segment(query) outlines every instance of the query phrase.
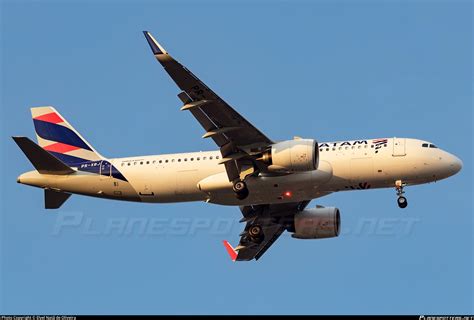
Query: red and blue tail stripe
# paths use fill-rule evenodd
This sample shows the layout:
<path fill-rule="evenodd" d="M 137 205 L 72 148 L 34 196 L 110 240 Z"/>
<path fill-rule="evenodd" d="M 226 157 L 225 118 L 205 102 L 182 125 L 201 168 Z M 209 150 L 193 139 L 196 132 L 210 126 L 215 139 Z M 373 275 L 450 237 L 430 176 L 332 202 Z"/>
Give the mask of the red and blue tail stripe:
<path fill-rule="evenodd" d="M 54 149 L 50 151 L 53 151 L 62 153 L 64 152 L 68 152 L 79 149 L 84 149 L 92 151 L 91 147 L 90 147 L 73 131 L 67 127 L 57 123 L 47 122 L 47 121 L 34 118 L 34 124 L 37 135 L 43 139 L 56 142 L 52 144 L 47 146 L 45 146 Z"/>
<path fill-rule="evenodd" d="M 97 152 L 53 107 L 39 107 L 31 109 L 35 130 L 37 135 L 38 143 L 41 147 L 70 167 L 74 167 L 81 171 L 102 175 L 111 176 L 117 179 L 127 181 L 127 179 L 108 161 Z"/>
<path fill-rule="evenodd" d="M 99 161 L 103 159 L 81 135 L 52 107 L 39 107 L 31 109 L 35 129 L 39 145 L 69 166 L 78 167 L 81 163 L 85 163 L 91 161 Z"/>

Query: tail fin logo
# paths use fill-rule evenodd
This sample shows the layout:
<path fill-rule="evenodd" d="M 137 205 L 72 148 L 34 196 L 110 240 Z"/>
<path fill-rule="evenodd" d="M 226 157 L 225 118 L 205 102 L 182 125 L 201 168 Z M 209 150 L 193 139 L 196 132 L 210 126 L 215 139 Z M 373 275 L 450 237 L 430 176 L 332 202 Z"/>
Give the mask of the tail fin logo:
<path fill-rule="evenodd" d="M 95 151 L 92 147 L 53 107 L 37 107 L 31 109 L 34 124 L 38 142 L 41 147 L 55 156 L 68 165 L 76 167 L 85 162 L 100 160 L 104 158 Z"/>

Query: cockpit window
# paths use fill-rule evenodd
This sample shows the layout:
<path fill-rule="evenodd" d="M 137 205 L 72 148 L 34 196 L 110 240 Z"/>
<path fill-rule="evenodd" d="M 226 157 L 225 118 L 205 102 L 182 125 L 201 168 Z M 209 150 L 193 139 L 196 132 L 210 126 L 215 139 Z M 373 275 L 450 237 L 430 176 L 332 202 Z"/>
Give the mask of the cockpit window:
<path fill-rule="evenodd" d="M 433 144 L 430 144 L 429 147 L 432 148 L 439 148 Z"/>
<path fill-rule="evenodd" d="M 424 143 L 423 142 L 422 147 L 426 147 L 427 148 L 428 147 L 428 143 Z"/>

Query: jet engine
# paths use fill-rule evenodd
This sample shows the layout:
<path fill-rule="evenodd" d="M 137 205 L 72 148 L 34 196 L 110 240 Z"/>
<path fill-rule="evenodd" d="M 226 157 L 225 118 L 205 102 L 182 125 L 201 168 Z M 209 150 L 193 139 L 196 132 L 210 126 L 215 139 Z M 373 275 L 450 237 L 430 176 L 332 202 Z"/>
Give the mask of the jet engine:
<path fill-rule="evenodd" d="M 338 208 L 332 207 L 318 207 L 316 208 L 303 210 L 294 216 L 294 225 L 292 237 L 300 239 L 315 239 L 337 237 L 340 231 L 340 213 Z"/>
<path fill-rule="evenodd" d="M 318 168 L 319 160 L 319 152 L 318 143 L 312 139 L 297 139 L 293 140 L 289 140 L 276 143 L 272 145 L 270 149 L 265 152 L 261 158 L 263 162 L 269 165 L 267 170 L 272 171 L 301 172 L 316 170 Z"/>

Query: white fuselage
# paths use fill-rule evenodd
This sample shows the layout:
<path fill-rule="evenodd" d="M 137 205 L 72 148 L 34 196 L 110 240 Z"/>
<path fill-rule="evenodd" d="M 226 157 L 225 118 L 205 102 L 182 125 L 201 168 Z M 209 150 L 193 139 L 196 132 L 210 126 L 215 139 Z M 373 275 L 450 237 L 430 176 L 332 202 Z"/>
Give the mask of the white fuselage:
<path fill-rule="evenodd" d="M 238 200 L 233 192 L 223 164 L 219 164 L 221 156 L 219 151 L 198 152 L 108 159 L 111 166 L 102 165 L 101 161 L 92 162 L 86 165 L 97 167 L 96 173 L 83 171 L 80 167 L 75 173 L 67 175 L 56 175 L 40 174 L 36 171 L 27 172 L 18 178 L 18 182 L 30 185 L 59 191 L 112 199 L 158 203 L 193 201 L 204 201 L 226 205 L 269 204 L 309 200 L 323 196 L 333 192 L 376 188 L 395 187 L 395 181 L 401 181 L 407 185 L 427 183 L 446 178 L 458 172 L 463 164 L 458 158 L 424 141 L 405 138 L 381 139 L 332 142 L 319 144 L 319 165 L 317 170 L 273 176 L 250 176 L 246 180 L 250 195 L 245 200 Z M 112 173 L 115 169 L 120 173 L 120 177 Z"/>

